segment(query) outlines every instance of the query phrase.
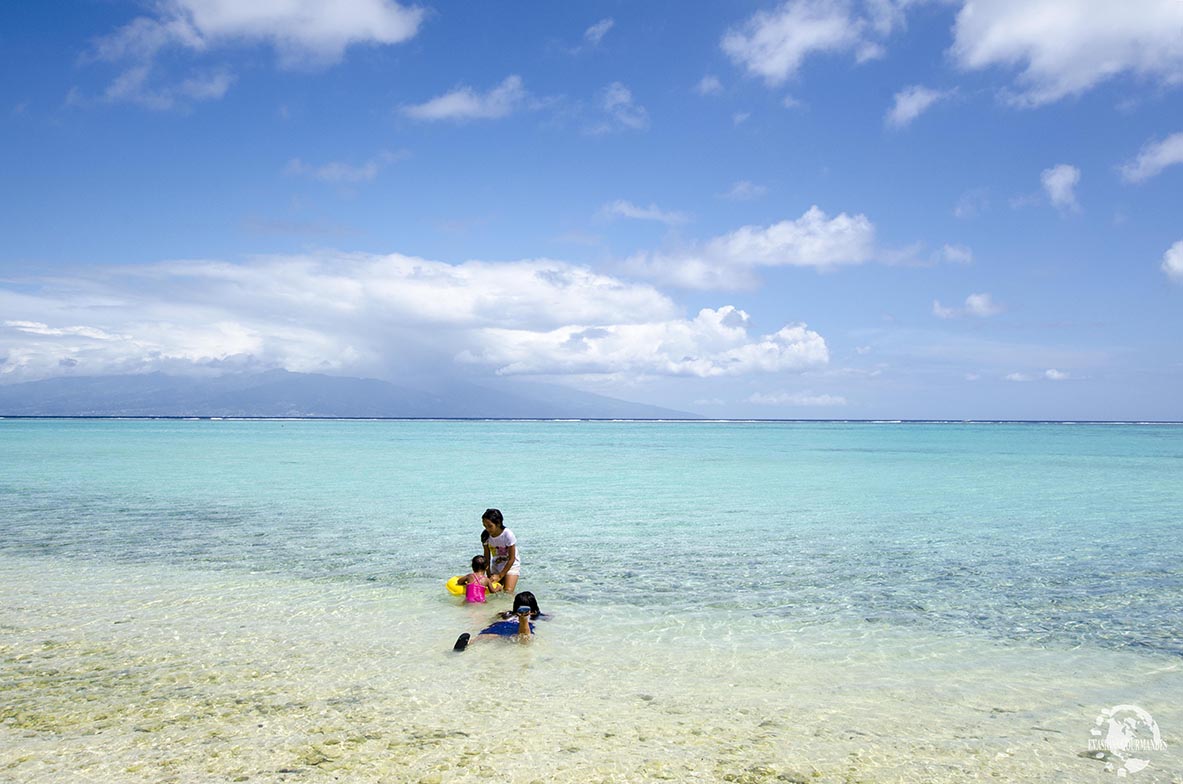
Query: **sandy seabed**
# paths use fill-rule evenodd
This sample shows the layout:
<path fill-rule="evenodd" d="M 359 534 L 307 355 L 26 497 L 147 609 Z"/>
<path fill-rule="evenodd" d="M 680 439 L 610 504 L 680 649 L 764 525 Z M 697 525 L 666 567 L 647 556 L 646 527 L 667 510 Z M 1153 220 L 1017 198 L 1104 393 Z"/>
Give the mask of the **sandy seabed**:
<path fill-rule="evenodd" d="M 543 603 L 552 615 L 529 644 L 483 639 L 461 655 L 449 651 L 458 632 L 480 628 L 505 599 L 484 607 L 460 607 L 440 589 L 409 592 L 374 583 L 290 580 L 274 575 L 7 557 L 0 570 L 0 781 L 170 782 L 215 781 L 284 782 L 629 782 L 652 781 L 805 782 L 1114 782 L 1121 761 L 1083 758 L 1096 717 L 1113 704 L 1138 704 L 1153 714 L 1167 744 L 1131 782 L 1183 782 L 1177 733 L 1183 732 L 1183 662 L 1178 657 L 1099 648 L 1051 649 L 972 637 L 947 638 L 887 625 L 790 627 L 784 620 L 706 611 L 692 615 L 645 617 L 634 609 Z"/>

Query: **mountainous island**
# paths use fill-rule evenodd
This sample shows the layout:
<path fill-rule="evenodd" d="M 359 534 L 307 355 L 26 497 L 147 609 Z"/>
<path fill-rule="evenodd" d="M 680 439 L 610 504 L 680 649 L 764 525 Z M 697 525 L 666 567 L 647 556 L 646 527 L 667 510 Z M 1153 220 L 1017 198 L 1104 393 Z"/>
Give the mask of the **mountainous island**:
<path fill-rule="evenodd" d="M 275 371 L 202 378 L 152 374 L 58 378 L 0 386 L 0 416 L 107 417 L 285 417 L 366 418 L 481 418 L 700 419 L 697 414 L 627 401 L 553 385 L 509 382 L 494 387 L 452 382 L 429 391 L 396 385 L 383 380 Z"/>

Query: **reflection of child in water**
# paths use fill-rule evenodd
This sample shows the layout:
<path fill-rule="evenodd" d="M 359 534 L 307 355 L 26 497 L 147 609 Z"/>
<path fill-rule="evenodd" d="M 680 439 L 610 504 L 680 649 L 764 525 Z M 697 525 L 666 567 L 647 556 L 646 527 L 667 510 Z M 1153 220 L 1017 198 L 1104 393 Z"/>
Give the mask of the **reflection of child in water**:
<path fill-rule="evenodd" d="M 486 599 L 486 589 L 496 592 L 493 581 L 487 575 L 487 562 L 484 556 L 474 556 L 471 562 L 472 573 L 461 577 L 455 583 L 465 586 L 465 597 L 467 603 L 484 603 Z"/>
<path fill-rule="evenodd" d="M 501 613 L 496 616 L 498 620 L 480 631 L 477 639 L 491 639 L 495 637 L 516 637 L 523 640 L 528 640 L 534 632 L 534 626 L 531 621 L 543 617 L 533 593 L 527 591 L 517 594 L 511 611 Z M 470 633 L 462 633 L 454 645 L 454 651 L 464 651 L 471 638 Z"/>

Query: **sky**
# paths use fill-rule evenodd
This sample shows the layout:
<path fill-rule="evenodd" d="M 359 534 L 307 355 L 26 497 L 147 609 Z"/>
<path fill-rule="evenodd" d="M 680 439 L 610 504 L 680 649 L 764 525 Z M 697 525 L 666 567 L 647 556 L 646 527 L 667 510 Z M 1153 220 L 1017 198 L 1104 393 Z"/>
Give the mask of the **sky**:
<path fill-rule="evenodd" d="M 411 387 L 506 378 L 545 382 L 720 418 L 1183 420 L 1183 1 L 1165 0 L 791 0 L 450 3 L 379 0 L 66 0 L 0 4 L 0 384 L 69 376 L 162 372 L 200 375 L 274 369 L 383 379 Z"/>

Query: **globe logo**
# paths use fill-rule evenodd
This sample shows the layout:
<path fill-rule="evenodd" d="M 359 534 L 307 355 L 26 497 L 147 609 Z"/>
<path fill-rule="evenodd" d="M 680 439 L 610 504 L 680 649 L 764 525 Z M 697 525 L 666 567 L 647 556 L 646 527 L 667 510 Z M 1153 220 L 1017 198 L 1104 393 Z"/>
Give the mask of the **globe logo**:
<path fill-rule="evenodd" d="M 1149 752 L 1166 750 L 1159 727 L 1149 712 L 1137 706 L 1124 704 L 1105 709 L 1095 720 L 1095 726 L 1090 730 L 1089 751 L 1094 758 L 1107 761 L 1106 769 L 1115 772 L 1118 777 L 1125 777 L 1143 770 L 1150 764 Z"/>

